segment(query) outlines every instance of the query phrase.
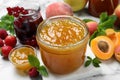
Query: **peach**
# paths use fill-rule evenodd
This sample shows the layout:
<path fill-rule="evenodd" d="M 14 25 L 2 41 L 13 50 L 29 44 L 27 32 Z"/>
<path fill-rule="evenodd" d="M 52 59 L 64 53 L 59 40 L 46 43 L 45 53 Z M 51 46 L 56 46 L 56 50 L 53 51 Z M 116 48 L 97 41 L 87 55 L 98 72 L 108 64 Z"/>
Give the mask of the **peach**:
<path fill-rule="evenodd" d="M 114 12 L 116 16 L 120 19 L 120 4 L 115 8 Z"/>
<path fill-rule="evenodd" d="M 115 48 L 115 55 L 116 61 L 117 59 L 120 63 L 120 46 L 119 46 Z"/>
<path fill-rule="evenodd" d="M 46 11 L 46 17 L 48 18 L 53 16 L 62 15 L 67 15 L 72 16 L 73 14 L 72 8 L 66 3 L 60 2 L 55 2 L 47 6 Z"/>
<path fill-rule="evenodd" d="M 88 28 L 91 36 L 97 29 L 98 25 L 98 23 L 94 21 L 90 21 L 85 24 L 89 27 Z"/>

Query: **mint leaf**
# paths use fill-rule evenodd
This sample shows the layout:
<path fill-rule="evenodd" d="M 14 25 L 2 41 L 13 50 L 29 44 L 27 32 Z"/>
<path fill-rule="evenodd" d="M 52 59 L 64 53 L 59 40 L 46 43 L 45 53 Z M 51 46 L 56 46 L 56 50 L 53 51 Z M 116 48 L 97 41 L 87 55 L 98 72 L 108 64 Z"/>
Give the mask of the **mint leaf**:
<path fill-rule="evenodd" d="M 108 18 L 107 12 L 104 12 L 100 14 L 100 23 L 101 23 L 107 20 Z"/>
<path fill-rule="evenodd" d="M 87 56 L 87 59 L 91 60 L 93 59 L 89 56 Z"/>
<path fill-rule="evenodd" d="M 38 59 L 38 58 L 33 55 L 28 55 L 28 60 L 31 65 L 37 68 L 39 68 L 40 64 L 39 60 Z"/>
<path fill-rule="evenodd" d="M 87 67 L 92 63 L 93 66 L 96 67 L 100 67 L 101 60 L 100 62 L 99 59 L 95 57 L 95 58 L 92 59 L 90 56 L 87 56 L 87 59 L 89 60 L 86 61 L 84 66 Z"/>
<path fill-rule="evenodd" d="M 91 63 L 92 61 L 91 60 L 87 60 L 85 63 L 85 67 L 88 67 Z"/>
<path fill-rule="evenodd" d="M 94 58 L 93 61 L 93 63 L 99 63 L 97 64 L 101 63 L 101 60 L 100 62 L 98 58 Z"/>
<path fill-rule="evenodd" d="M 13 16 L 6 14 L 8 15 L 2 16 L 2 18 L 0 20 L 0 28 L 3 28 L 10 32 L 13 36 L 14 34 L 14 17 Z"/>
<path fill-rule="evenodd" d="M 86 23 L 94 20 L 90 19 L 84 19 L 82 20 Z"/>
<path fill-rule="evenodd" d="M 40 63 L 37 57 L 33 55 L 28 55 L 28 60 L 30 64 L 34 67 L 36 67 L 38 72 L 42 75 L 47 77 L 48 75 L 48 73 L 45 67 L 40 65 Z"/>
<path fill-rule="evenodd" d="M 45 67 L 44 66 L 40 66 L 38 69 L 39 73 L 44 76 L 48 76 L 48 73 Z"/>

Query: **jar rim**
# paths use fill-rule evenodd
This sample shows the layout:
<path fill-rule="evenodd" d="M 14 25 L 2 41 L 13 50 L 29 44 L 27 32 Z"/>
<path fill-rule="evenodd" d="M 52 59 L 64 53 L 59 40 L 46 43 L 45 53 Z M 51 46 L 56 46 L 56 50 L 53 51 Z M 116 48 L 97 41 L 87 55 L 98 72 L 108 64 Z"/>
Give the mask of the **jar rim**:
<path fill-rule="evenodd" d="M 54 16 L 47 19 L 40 23 L 37 29 L 37 35 L 36 33 L 37 37 L 36 35 L 37 40 L 40 40 L 38 41 L 43 42 L 41 43 L 50 47 L 58 47 L 63 49 L 64 48 L 72 47 L 77 45 L 83 42 L 84 42 L 84 41 L 89 34 L 89 31 L 86 24 L 84 23 L 86 22 L 84 22 L 80 19 L 78 17 L 65 15 L 61 15 L 57 16 Z M 55 19 L 59 19 L 60 18 L 71 19 L 75 21 L 79 22 L 80 26 L 81 24 L 84 29 L 85 33 L 82 39 L 79 41 L 73 44 L 69 45 L 62 46 L 56 45 L 52 45 L 48 43 L 41 39 L 39 32 L 40 28 L 41 30 L 43 26 L 44 27 L 45 24 L 51 20 Z M 38 39 L 38 37 L 39 37 L 39 38 Z"/>
<path fill-rule="evenodd" d="M 35 55 L 36 56 L 37 56 L 37 52 L 35 48 L 29 45 L 22 45 L 18 46 L 12 49 L 9 54 L 8 57 L 8 58 L 12 64 L 18 65 L 22 65 L 20 64 L 15 63 L 11 60 L 10 56 L 11 57 L 12 52 L 20 48 L 27 47 L 25 48 L 30 48 L 34 51 Z M 24 65 L 29 63 L 23 63 L 25 64 L 21 64 Z"/>

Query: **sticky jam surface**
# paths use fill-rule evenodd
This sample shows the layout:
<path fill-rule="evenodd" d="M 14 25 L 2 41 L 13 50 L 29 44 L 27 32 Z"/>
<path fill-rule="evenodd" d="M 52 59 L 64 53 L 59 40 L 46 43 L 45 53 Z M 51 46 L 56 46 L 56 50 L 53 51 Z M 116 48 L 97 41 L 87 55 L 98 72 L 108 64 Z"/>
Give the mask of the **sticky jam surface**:
<path fill-rule="evenodd" d="M 35 53 L 33 49 L 25 47 L 23 47 L 18 49 L 17 49 L 13 51 L 10 57 L 12 62 L 16 64 L 23 64 L 28 63 L 28 55 L 35 55 Z"/>
<path fill-rule="evenodd" d="M 41 30 L 40 35 L 43 40 L 44 41 L 49 44 L 57 46 L 66 46 L 72 44 L 73 44 L 80 41 L 84 36 L 85 32 L 83 27 L 79 24 L 70 20 L 65 19 L 63 20 L 64 19 L 60 19 L 58 20 L 54 20 L 43 27 L 42 32 Z"/>

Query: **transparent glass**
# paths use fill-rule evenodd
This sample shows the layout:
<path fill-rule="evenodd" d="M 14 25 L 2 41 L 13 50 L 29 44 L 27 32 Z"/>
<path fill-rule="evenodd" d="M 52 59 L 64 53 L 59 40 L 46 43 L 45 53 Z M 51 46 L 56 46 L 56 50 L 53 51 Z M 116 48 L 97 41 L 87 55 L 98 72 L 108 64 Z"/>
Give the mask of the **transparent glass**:
<path fill-rule="evenodd" d="M 85 23 L 78 18 L 77 17 L 67 16 L 54 16 L 56 17 L 52 17 L 44 21 L 38 26 L 36 38 L 40 49 L 42 59 L 44 63 L 49 70 L 54 73 L 61 74 L 66 74 L 72 72 L 77 69 L 83 64 L 86 50 L 87 43 L 89 38 L 89 32 L 87 27 Z M 49 43 L 48 43 L 44 40 L 42 38 L 40 34 L 43 29 L 44 29 L 46 25 L 50 24 L 55 21 L 59 21 L 60 20 L 67 20 L 73 23 L 74 25 L 74 23 L 78 24 L 78 26 L 83 28 L 84 32 L 84 35 L 81 40 L 76 42 L 72 44 L 64 45 L 53 45 Z M 57 23 L 53 23 L 53 25 L 58 25 L 57 24 Z M 69 26 L 69 23 L 64 25 L 66 25 L 66 28 L 68 24 Z M 50 26 L 47 27 L 52 27 L 52 25 Z M 77 36 L 82 36 L 80 35 L 79 35 Z M 62 36 L 60 37 L 65 37 L 63 36 Z M 51 41 L 53 40 L 54 42 L 53 38 Z M 61 25 L 60 27 L 62 27 Z M 50 32 L 49 30 L 48 32 Z M 55 32 L 57 32 L 56 30 Z M 74 34 L 73 32 L 72 34 Z M 67 32 L 67 29 L 66 30 Z M 68 40 L 69 42 L 69 39 Z"/>
<path fill-rule="evenodd" d="M 16 35 L 20 42 L 20 43 L 28 45 L 34 46 L 36 47 L 37 45 L 35 35 L 36 35 L 36 31 L 38 26 L 43 20 L 43 19 L 40 12 L 40 5 L 36 3 L 31 1 L 29 3 L 28 0 L 24 0 L 24 1 L 19 3 L 18 5 L 17 3 L 17 6 L 25 8 L 25 10 L 28 10 L 28 14 L 22 14 L 19 16 L 15 18 L 14 23 L 14 27 Z"/>
<path fill-rule="evenodd" d="M 16 47 L 11 50 L 9 55 L 9 59 L 12 64 L 19 70 L 27 71 L 32 67 L 29 62 L 28 59 L 28 55 L 32 55 L 36 56 L 36 52 L 35 48 L 31 47 L 33 46 L 26 45 L 22 45 L 17 47 Z"/>

